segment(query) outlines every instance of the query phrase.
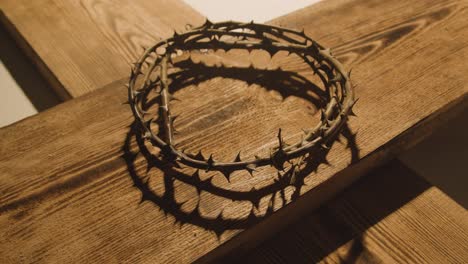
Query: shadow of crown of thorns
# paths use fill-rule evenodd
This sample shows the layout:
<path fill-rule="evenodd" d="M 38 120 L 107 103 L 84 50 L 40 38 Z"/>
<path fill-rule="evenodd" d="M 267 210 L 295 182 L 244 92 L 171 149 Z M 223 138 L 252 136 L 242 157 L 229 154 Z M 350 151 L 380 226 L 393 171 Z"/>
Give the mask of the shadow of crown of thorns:
<path fill-rule="evenodd" d="M 331 54 L 330 50 L 323 47 L 300 31 L 274 26 L 255 23 L 227 22 L 213 23 L 207 20 L 202 26 L 191 29 L 183 33 L 176 33 L 171 37 L 161 41 L 146 50 L 132 68 L 128 85 L 128 99 L 136 122 L 139 127 L 143 138 L 159 149 L 162 158 L 177 167 L 181 164 L 200 170 L 217 171 L 223 174 L 228 180 L 233 172 L 243 170 L 252 174 L 256 168 L 269 165 L 277 169 L 278 173 L 285 170 L 284 163 L 289 162 L 295 168 L 301 166 L 305 155 L 311 155 L 328 150 L 333 141 L 340 132 L 345 124 L 349 115 L 353 115 L 352 109 L 356 101 L 350 79 L 350 72 L 346 71 L 341 63 Z M 281 50 L 298 55 L 310 67 L 314 74 L 318 75 L 326 90 L 327 102 L 325 106 L 320 109 L 321 113 L 320 120 L 316 126 L 309 129 L 304 130 L 304 135 L 300 141 L 289 145 L 285 143 L 280 128 L 277 135 L 278 145 L 270 151 L 269 155 L 243 160 L 239 152 L 232 161 L 217 161 L 212 154 L 207 157 L 200 151 L 196 154 L 187 153 L 183 150 L 179 150 L 174 143 L 174 123 L 175 117 L 170 114 L 169 102 L 176 99 L 169 91 L 168 69 L 174 65 L 173 59 L 184 52 L 215 50 L 220 49 L 226 52 L 232 49 L 246 50 L 250 52 L 254 50 L 264 50 L 272 56 Z M 145 117 L 148 113 L 142 107 L 143 96 L 150 91 L 156 92 L 159 103 L 159 114 L 157 119 Z M 158 123 L 163 133 L 155 134 L 151 127 L 152 123 Z M 137 79 L 142 77 L 143 81 L 138 84 Z M 294 158 L 298 160 L 296 164 L 291 163 Z M 294 174 L 294 168 L 287 171 Z"/>

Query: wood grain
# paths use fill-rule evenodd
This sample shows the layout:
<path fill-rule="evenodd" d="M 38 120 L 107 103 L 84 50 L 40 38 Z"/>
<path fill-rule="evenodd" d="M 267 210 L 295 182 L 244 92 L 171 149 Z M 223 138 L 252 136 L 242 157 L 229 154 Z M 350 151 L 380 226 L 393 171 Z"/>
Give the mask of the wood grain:
<path fill-rule="evenodd" d="M 359 150 L 359 162 L 349 167 L 352 153 L 343 145 L 335 144 L 329 156 L 331 166 L 322 166 L 308 177 L 301 191 L 302 197 L 289 205 L 276 204 L 275 213 L 252 228 L 227 229 L 219 238 L 207 224 L 225 223 L 227 219 L 244 219 L 248 214 L 253 204 L 221 198 L 203 191 L 200 196 L 203 224 L 174 224 L 174 216 L 148 200 L 140 204 L 141 194 L 129 174 L 128 159 L 122 159 L 122 151 L 132 118 L 128 106 L 122 104 L 126 99 L 126 92 L 118 82 L 11 126 L 1 129 L 0 176 L 0 225 L 5 235 L 0 238 L 3 252 L 0 257 L 2 262 L 35 261 L 104 262 L 189 262 L 204 257 L 199 261 L 209 261 L 233 252 L 247 251 L 280 227 L 291 223 L 347 186 L 365 172 L 422 138 L 447 117 L 466 105 L 466 38 L 466 7 L 463 2 L 442 1 L 433 6 L 423 1 L 391 1 L 383 3 L 371 1 L 328 1 L 316 7 L 308 8 L 274 22 L 297 27 L 303 24 L 309 34 L 318 27 L 330 36 L 318 40 L 328 46 L 336 46 L 336 53 L 353 68 L 353 77 L 360 100 L 356 108 L 359 118 L 350 119 L 355 148 Z M 177 125 L 183 128 L 180 144 L 209 151 L 216 151 L 219 158 L 233 157 L 238 148 L 247 148 L 246 156 L 261 147 L 273 144 L 276 127 L 286 125 L 287 135 L 297 135 L 306 120 L 314 119 L 302 115 L 306 107 L 287 100 L 282 101 L 260 87 L 214 79 L 196 87 L 181 90 L 179 96 L 191 100 L 191 104 L 179 104 L 178 109 L 184 114 Z M 253 187 L 260 188 L 274 181 L 276 175 L 264 170 L 251 176 L 237 175 L 229 184 L 219 175 L 213 175 L 216 186 L 239 192 L 248 192 Z M 195 189 L 181 181 L 175 181 L 176 202 L 186 202 L 181 212 L 189 214 L 199 197 Z M 150 186 L 156 193 L 161 191 L 163 170 L 153 167 L 150 171 Z M 366 22 L 345 31 L 334 26 L 357 17 Z M 147 166 L 140 154 L 133 163 L 135 171 L 144 175 Z M 260 219 L 266 212 L 270 196 L 260 201 L 256 214 Z M 336 23 L 316 22 L 319 12 L 333 8 L 333 13 L 323 13 Z M 300 71 L 305 70 L 287 58 L 283 62 Z M 209 97 L 198 96 L 201 90 L 213 95 Z M 285 193 L 290 196 L 293 190 L 288 188 Z M 282 115 L 271 115 L 273 109 Z M 133 142 L 129 149 L 136 150 Z"/>
<path fill-rule="evenodd" d="M 245 263 L 439 263 L 466 263 L 468 259 L 468 247 L 467 243 L 468 231 L 467 213 L 465 209 L 452 200 L 437 188 L 428 183 L 396 160 L 377 169 L 361 179 L 344 192 L 317 210 L 312 211 L 300 220 L 279 233 L 238 261 Z"/>
<path fill-rule="evenodd" d="M 124 0 L 113 1 L 101 0 L 69 0 L 65 1 L 41 0 L 36 1 L 0 0 L 0 7 L 3 14 L 1 21 L 17 39 L 17 43 L 23 48 L 52 86 L 63 99 L 73 98 L 97 89 L 114 81 L 125 77 L 129 74 L 130 66 L 143 51 L 143 46 L 147 46 L 160 39 L 172 35 L 174 30 L 185 30 L 186 25 L 191 23 L 200 24 L 205 18 L 181 1 L 149 0 L 128 1 Z"/>

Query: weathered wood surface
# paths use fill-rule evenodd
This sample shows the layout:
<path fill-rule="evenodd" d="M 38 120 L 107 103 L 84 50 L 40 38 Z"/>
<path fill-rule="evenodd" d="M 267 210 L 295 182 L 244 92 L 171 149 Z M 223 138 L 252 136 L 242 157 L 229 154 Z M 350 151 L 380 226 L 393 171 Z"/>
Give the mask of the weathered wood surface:
<path fill-rule="evenodd" d="M 89 92 L 122 78 L 126 77 L 129 73 L 131 65 L 143 50 L 142 46 L 147 46 L 163 37 L 168 37 L 176 30 L 185 30 L 186 25 L 190 23 L 201 24 L 205 18 L 182 1 L 152 0 L 127 1 L 85 0 L 81 1 L 69 0 L 37 0 L 33 1 L 19 0 L 0 0 L 0 8 L 3 13 L 2 22 L 16 38 L 18 43 L 26 52 L 58 93 L 64 99 L 70 99 Z"/>
<path fill-rule="evenodd" d="M 467 15 L 462 2 L 439 2 L 433 6 L 426 2 L 389 1 L 384 3 L 369 1 L 328 1 L 275 21 L 286 26 L 306 26 L 306 31 L 326 46 L 335 46 L 336 53 L 349 65 L 353 65 L 353 78 L 360 100 L 355 109 L 360 118 L 350 120 L 351 131 L 357 132 L 354 140 L 362 160 L 349 168 L 350 153 L 337 143 L 330 156 L 331 167 L 322 166 L 308 178 L 301 192 L 307 195 L 231 240 L 240 230 L 225 232 L 220 239 L 206 226 L 186 224 L 179 228 L 171 214 L 167 216 L 149 201 L 139 204 L 141 193 L 133 185 L 125 160 L 120 157 L 132 117 L 127 105 L 120 105 L 126 99 L 121 83 L 116 83 L 39 115 L 0 130 L 1 142 L 1 210 L 0 225 L 5 236 L 1 238 L 3 262 L 42 260 L 47 261 L 102 261 L 123 260 L 143 262 L 188 262 L 203 256 L 224 242 L 228 242 L 208 256 L 206 260 L 234 249 L 241 250 L 251 247 L 273 227 L 289 223 L 304 211 L 318 205 L 343 188 L 380 160 L 421 138 L 454 108 L 466 106 L 466 41 L 464 33 L 467 22 L 463 18 Z M 214 94 L 227 93 L 233 97 L 200 97 L 197 89 L 185 89 L 178 94 L 182 99 L 197 98 L 193 105 L 178 106 L 183 114 L 178 121 L 186 146 L 202 147 L 206 153 L 220 148 L 219 158 L 234 157 L 236 150 L 242 147 L 247 156 L 257 148 L 274 141 L 276 128 L 285 124 L 291 135 L 297 135 L 308 117 L 300 115 L 306 108 L 287 101 L 280 103 L 258 87 L 243 85 L 223 87 L 223 83 L 213 81 L 199 88 Z M 213 221 L 222 211 L 222 219 L 245 218 L 252 207 L 251 203 L 235 202 L 202 192 L 202 216 Z M 239 174 L 229 185 L 219 174 L 213 180 L 217 186 L 246 191 L 272 183 L 275 176 L 263 171 L 252 178 Z M 188 201 L 182 211 L 189 213 L 198 197 L 195 189 L 177 181 L 178 202 Z M 162 173 L 157 169 L 151 169 L 151 187 L 158 190 Z M 135 162 L 135 169 L 142 174 L 147 169 L 140 155 Z M 260 218 L 266 211 L 269 196 L 261 201 L 257 214 Z M 283 114 L 285 121 L 270 114 L 272 104 Z M 256 106 L 245 109 L 246 103 Z"/>
<path fill-rule="evenodd" d="M 319 209 L 311 212 L 296 223 L 285 229 L 252 251 L 242 259 L 242 263 L 389 263 L 468 263 L 468 212 L 438 189 L 422 179 L 399 162 L 394 161 L 377 169 L 364 177 Z"/>

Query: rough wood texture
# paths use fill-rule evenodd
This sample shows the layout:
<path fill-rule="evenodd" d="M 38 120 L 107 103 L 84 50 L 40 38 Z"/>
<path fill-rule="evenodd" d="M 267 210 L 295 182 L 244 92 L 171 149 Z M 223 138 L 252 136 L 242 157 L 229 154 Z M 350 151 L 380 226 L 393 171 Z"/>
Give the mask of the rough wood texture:
<path fill-rule="evenodd" d="M 166 37 L 172 34 L 174 30 L 184 30 L 187 24 L 192 23 L 199 24 L 203 22 L 203 17 L 183 2 L 178 0 L 144 0 L 132 1 L 120 0 L 116 1 L 98 0 L 39 0 L 35 1 L 1 0 L 0 7 L 3 14 L 2 23 L 6 25 L 16 38 L 18 43 L 39 67 L 43 75 L 45 75 L 53 87 L 63 99 L 73 98 L 89 92 L 122 78 L 126 77 L 129 73 L 131 64 L 143 50 L 142 46 L 147 46 L 162 37 Z"/>
<path fill-rule="evenodd" d="M 244 257 L 241 263 L 388 263 L 468 263 L 468 226 L 466 210 L 439 190 L 423 180 L 399 162 L 393 161 L 365 176 L 336 198 L 279 233 Z"/>
<path fill-rule="evenodd" d="M 355 135 L 351 143 L 359 150 L 360 161 L 350 167 L 351 154 L 343 145 L 335 144 L 330 155 L 331 166 L 322 166 L 308 177 L 301 191 L 304 196 L 260 223 L 237 236 L 242 229 L 225 232 L 219 239 L 206 223 L 215 224 L 226 219 L 246 218 L 253 205 L 219 198 L 203 191 L 201 208 L 205 226 L 189 224 L 178 227 L 171 212 L 167 216 L 149 201 L 140 204 L 141 195 L 129 174 L 128 160 L 121 158 L 122 150 L 132 119 L 128 106 L 120 104 L 126 100 L 126 92 L 119 82 L 1 130 L 0 176 L 0 225 L 4 234 L 0 239 L 3 249 L 1 262 L 35 261 L 78 262 L 88 261 L 171 262 L 189 262 L 212 252 L 201 260 L 209 260 L 233 251 L 247 250 L 279 227 L 292 222 L 342 189 L 370 168 L 400 149 L 420 139 L 455 109 L 466 106 L 467 81 L 466 70 L 467 40 L 463 33 L 468 23 L 465 18 L 468 12 L 462 2 L 441 1 L 432 6 L 424 1 L 349 1 L 327 1 L 317 6 L 305 9 L 276 21 L 286 26 L 305 26 L 307 32 L 326 46 L 335 46 L 337 54 L 349 65 L 353 65 L 353 77 L 360 100 L 356 106 L 359 119 L 351 119 L 350 126 Z M 184 101 L 192 100 L 190 105 L 177 104 L 182 114 L 177 125 L 181 130 L 181 144 L 210 151 L 218 150 L 219 157 L 235 157 L 234 150 L 249 143 L 246 155 L 274 141 L 276 127 L 286 125 L 290 135 L 298 135 L 307 117 L 301 115 L 307 108 L 288 101 L 280 102 L 258 86 L 232 85 L 214 80 L 194 89 L 183 89 L 177 95 Z M 240 174 L 229 184 L 219 175 L 213 176 L 217 186 L 248 192 L 251 188 L 265 186 L 277 176 L 262 171 L 253 178 Z M 189 213 L 198 197 L 195 189 L 176 181 L 177 202 L 187 202 L 181 213 Z M 161 189 L 162 171 L 152 168 L 150 185 L 157 191 Z M 144 161 L 139 155 L 133 164 L 137 172 L 145 174 L 146 168 Z M 266 212 L 269 198 L 262 199 L 256 213 L 260 218 Z M 203 98 L 199 95 L 207 92 L 214 96 Z M 282 114 L 285 118 L 278 119 L 272 112 Z M 316 33 L 317 28 L 328 35 Z"/>

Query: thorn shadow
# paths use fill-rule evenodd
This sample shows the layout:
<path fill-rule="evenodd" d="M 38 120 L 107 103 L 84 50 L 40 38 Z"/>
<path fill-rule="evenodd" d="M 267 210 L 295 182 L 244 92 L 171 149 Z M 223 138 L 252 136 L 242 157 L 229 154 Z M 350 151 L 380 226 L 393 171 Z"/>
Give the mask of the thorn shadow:
<path fill-rule="evenodd" d="M 382 256 L 375 246 L 375 228 L 380 232 L 387 229 L 391 229 L 395 219 L 385 222 L 387 217 L 403 207 L 430 189 L 433 186 L 396 159 L 373 170 L 331 200 L 316 209 L 310 210 L 300 219 L 251 250 L 235 262 L 250 263 L 317 263 L 322 262 L 357 263 L 381 263 L 392 259 L 387 256 Z M 402 232 L 396 232 L 394 237 L 379 240 L 380 244 L 392 243 L 400 235 L 405 236 Z M 223 259 L 223 263 L 230 263 L 228 259 Z M 396 219 L 405 215 L 401 212 Z"/>
<path fill-rule="evenodd" d="M 317 169 L 320 164 L 326 163 L 326 157 L 330 149 L 308 155 L 305 159 L 305 164 L 295 176 L 292 182 L 290 176 L 284 175 L 275 179 L 272 183 L 257 189 L 253 188 L 248 191 L 234 190 L 220 186 L 212 182 L 212 178 L 204 179 L 197 177 L 186 169 L 180 169 L 169 163 L 152 152 L 146 144 L 142 134 L 137 124 L 133 123 L 128 132 L 122 149 L 127 168 L 135 187 L 142 192 L 142 201 L 150 201 L 166 214 L 172 215 L 179 224 L 192 224 L 214 232 L 218 237 L 228 230 L 240 230 L 249 228 L 270 215 L 274 211 L 270 207 L 263 212 L 259 212 L 261 199 L 269 199 L 273 204 L 275 196 L 280 198 L 283 206 L 298 198 L 304 183 L 304 179 Z M 309 101 L 317 107 L 324 107 L 327 101 L 325 92 L 306 78 L 294 72 L 277 70 L 264 70 L 252 68 L 226 67 L 212 67 L 187 61 L 181 61 L 174 65 L 182 70 L 168 75 L 171 80 L 170 89 L 172 93 L 190 85 L 195 85 L 215 77 L 221 77 L 239 80 L 251 84 L 257 84 L 267 89 L 273 89 L 277 91 L 285 98 L 289 96 L 297 96 Z M 207 217 L 200 209 L 201 193 L 207 193 L 234 202 L 249 202 L 253 205 L 248 216 L 241 218 L 226 218 L 221 213 L 216 217 Z M 178 202 L 175 185 L 195 189 L 198 194 L 198 201 L 193 211 L 183 208 L 185 202 Z M 351 162 L 353 163 L 359 159 L 359 152 L 353 135 L 348 126 L 344 125 L 341 136 L 346 140 L 346 144 L 350 151 Z M 142 110 L 148 110 L 159 103 L 155 98 L 147 98 L 146 93 L 142 100 Z M 158 182 L 158 189 L 163 189 L 162 193 L 156 191 L 149 181 L 154 177 L 162 177 Z M 287 199 L 285 195 L 285 189 L 290 186 L 295 187 L 291 198 Z M 159 173 L 150 174 L 153 168 Z M 334 141 L 329 143 L 331 147 Z"/>

